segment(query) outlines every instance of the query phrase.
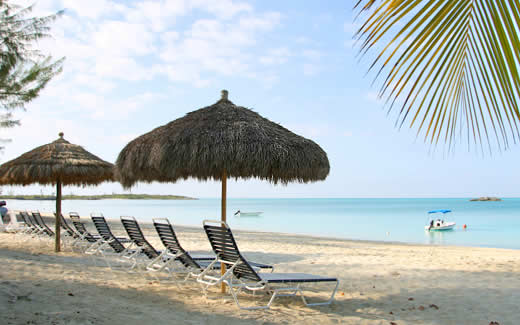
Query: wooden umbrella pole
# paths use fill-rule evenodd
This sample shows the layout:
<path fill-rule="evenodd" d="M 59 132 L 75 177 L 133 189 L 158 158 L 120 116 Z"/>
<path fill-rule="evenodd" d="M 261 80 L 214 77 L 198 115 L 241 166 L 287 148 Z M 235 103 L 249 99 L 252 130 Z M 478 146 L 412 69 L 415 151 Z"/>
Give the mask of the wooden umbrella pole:
<path fill-rule="evenodd" d="M 61 211 L 62 187 L 61 180 L 58 180 L 57 183 L 56 207 L 56 211 L 55 230 L 55 252 L 59 252 L 61 251 L 60 238 L 60 230 L 61 230 L 60 226 L 61 220 L 60 215 L 61 217 Z"/>
<path fill-rule="evenodd" d="M 221 206 L 221 220 L 226 223 L 226 203 L 227 195 L 226 190 L 227 192 L 227 173 L 225 169 L 224 169 L 222 173 L 221 181 L 222 185 Z M 221 263 L 221 275 L 224 275 L 226 271 L 226 267 L 224 263 Z M 221 292 L 224 293 L 226 292 L 226 286 L 222 281 L 221 286 Z"/>
<path fill-rule="evenodd" d="M 222 192 L 221 211 L 221 219 L 223 222 L 227 222 L 226 213 L 227 188 L 227 175 L 226 170 L 223 170 L 222 177 L 221 182 L 222 180 Z"/>

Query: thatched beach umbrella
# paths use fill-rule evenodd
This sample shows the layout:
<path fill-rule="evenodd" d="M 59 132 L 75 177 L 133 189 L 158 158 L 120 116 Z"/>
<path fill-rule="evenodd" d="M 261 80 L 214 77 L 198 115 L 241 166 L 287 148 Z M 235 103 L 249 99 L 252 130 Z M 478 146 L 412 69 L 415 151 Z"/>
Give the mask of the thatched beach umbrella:
<path fill-rule="evenodd" d="M 23 154 L 19 157 L 5 163 L 0 166 L 0 184 L 21 185 L 28 185 L 34 183 L 45 185 L 48 184 L 56 184 L 56 215 L 55 232 L 56 236 L 55 251 L 60 252 L 60 234 L 61 194 L 62 185 L 95 185 L 113 179 L 113 164 L 105 161 L 90 153 L 78 145 L 72 144 L 67 141 L 63 138 L 64 133 L 59 133 L 60 138 L 51 143 L 36 148 Z"/>
<path fill-rule="evenodd" d="M 272 122 L 249 109 L 237 106 L 228 100 L 228 92 L 223 90 L 221 99 L 213 105 L 188 113 L 184 116 L 139 137 L 128 143 L 120 153 L 116 162 L 116 176 L 123 186 L 128 188 L 139 181 L 175 182 L 180 179 L 194 178 L 200 180 L 221 180 L 222 186 L 221 219 L 226 222 L 226 187 L 228 177 L 238 179 L 258 178 L 272 182 L 285 184 L 292 182 L 306 183 L 325 179 L 330 171 L 329 163 L 326 153 L 314 142 L 293 133 L 278 124 Z"/>
<path fill-rule="evenodd" d="M 272 182 L 286 184 L 290 182 L 306 183 L 325 179 L 330 171 L 329 163 L 326 153 L 315 142 L 297 135 L 277 124 L 272 122 L 249 109 L 237 106 L 228 100 L 228 92 L 223 90 L 221 99 L 213 105 L 191 112 L 182 117 L 142 135 L 127 144 L 120 153 L 116 162 L 116 174 L 118 179 L 126 189 L 138 182 L 175 182 L 180 179 L 194 178 L 200 180 L 222 180 L 222 220 L 226 221 L 226 181 L 228 177 L 238 179 L 258 178 Z"/>

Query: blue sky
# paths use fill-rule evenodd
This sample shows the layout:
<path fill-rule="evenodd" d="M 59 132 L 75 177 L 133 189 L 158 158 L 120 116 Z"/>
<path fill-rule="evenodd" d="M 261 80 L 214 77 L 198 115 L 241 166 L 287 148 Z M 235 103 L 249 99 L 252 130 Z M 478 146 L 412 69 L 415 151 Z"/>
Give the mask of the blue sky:
<path fill-rule="evenodd" d="M 234 104 L 252 108 L 263 116 L 315 141 L 328 153 L 332 170 L 326 181 L 310 184 L 273 185 L 255 180 L 227 182 L 229 197 L 467 197 L 489 195 L 508 197 L 520 195 L 516 163 L 520 157 L 519 146 L 513 145 L 509 151 L 483 156 L 461 144 L 448 156 L 441 145 L 434 150 L 408 129 L 397 130 L 394 126 L 395 115 L 387 113 L 377 95 L 377 83 L 372 86 L 373 74 L 367 74 L 371 56 L 360 58 L 352 37 L 357 25 L 351 1 L 238 1 L 224 0 L 120 1 L 96 0 L 82 1 L 38 0 L 34 14 L 40 15 L 66 8 L 66 14 L 53 25 L 53 38 L 41 42 L 38 46 L 55 57 L 66 56 L 64 72 L 49 84 L 39 98 L 27 106 L 27 111 L 14 113 L 23 122 L 21 127 L 0 130 L 0 137 L 11 138 L 0 159 L 5 162 L 37 146 L 53 141 L 62 130 L 67 140 L 80 145 L 107 161 L 114 162 L 125 144 L 136 137 L 196 109 L 212 104 L 220 98 L 220 89 L 227 89 Z M 183 181 L 175 184 L 140 184 L 132 189 L 133 193 L 178 194 L 199 197 L 220 197 L 220 184 L 216 182 Z M 65 187 L 64 193 L 84 194 L 124 192 L 119 184 L 106 183 L 98 187 Z M 4 193 L 52 193 L 55 188 L 38 186 L 16 187 L 5 186 Z M 33 3 L 28 1 L 16 1 L 22 4 Z"/>

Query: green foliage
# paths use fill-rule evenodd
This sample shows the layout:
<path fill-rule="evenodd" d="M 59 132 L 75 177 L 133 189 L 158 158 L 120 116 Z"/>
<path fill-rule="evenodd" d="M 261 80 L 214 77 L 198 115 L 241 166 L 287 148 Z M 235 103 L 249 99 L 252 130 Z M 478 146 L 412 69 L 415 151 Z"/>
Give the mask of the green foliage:
<path fill-rule="evenodd" d="M 25 104 L 38 97 L 41 91 L 53 77 L 62 71 L 63 58 L 53 61 L 51 56 L 44 56 L 34 46 L 38 40 L 49 37 L 49 24 L 62 14 L 62 11 L 46 17 L 25 17 L 32 11 L 33 6 L 25 8 L 10 4 L 5 0 L 0 0 L 0 107 L 6 110 L 8 114 L 0 115 L 0 127 L 11 127 L 19 124 L 19 121 L 13 120 L 10 112 L 17 108 L 25 109 Z"/>
<path fill-rule="evenodd" d="M 511 141 L 515 143 L 520 139 L 519 125 L 520 121 L 519 101 L 520 91 L 520 80 L 518 72 L 520 65 L 520 6 L 518 0 L 359 0 L 357 6 L 366 17 L 358 32 L 362 52 L 376 51 L 378 54 L 370 68 L 380 66 L 379 74 L 386 74 L 379 95 L 387 99 L 390 111 L 395 105 L 400 106 L 397 122 L 400 128 L 407 120 L 410 127 L 417 127 L 417 135 L 424 133 L 424 140 L 434 145 L 440 141 L 446 143 L 451 150 L 458 139 L 466 139 L 468 147 L 473 143 L 479 145 L 481 150 L 487 145 L 490 152 L 495 145 L 501 150 L 509 148 Z"/>

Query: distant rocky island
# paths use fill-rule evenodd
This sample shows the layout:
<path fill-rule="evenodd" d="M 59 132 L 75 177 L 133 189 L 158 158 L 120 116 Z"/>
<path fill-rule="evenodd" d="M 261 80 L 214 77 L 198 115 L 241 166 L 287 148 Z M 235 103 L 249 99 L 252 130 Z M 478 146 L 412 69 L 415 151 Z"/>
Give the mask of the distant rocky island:
<path fill-rule="evenodd" d="M 196 200 L 196 198 L 186 197 L 188 196 L 168 195 L 161 195 L 139 194 L 104 194 L 102 195 L 66 195 L 62 196 L 62 200 L 92 200 L 115 199 L 124 199 L 147 200 Z M 5 199 L 28 200 L 56 200 L 56 197 L 53 195 L 1 195 L 0 200 Z"/>
<path fill-rule="evenodd" d="M 471 201 L 502 201 L 502 199 L 495 197 L 479 197 L 481 198 L 475 198 L 469 200 Z"/>

